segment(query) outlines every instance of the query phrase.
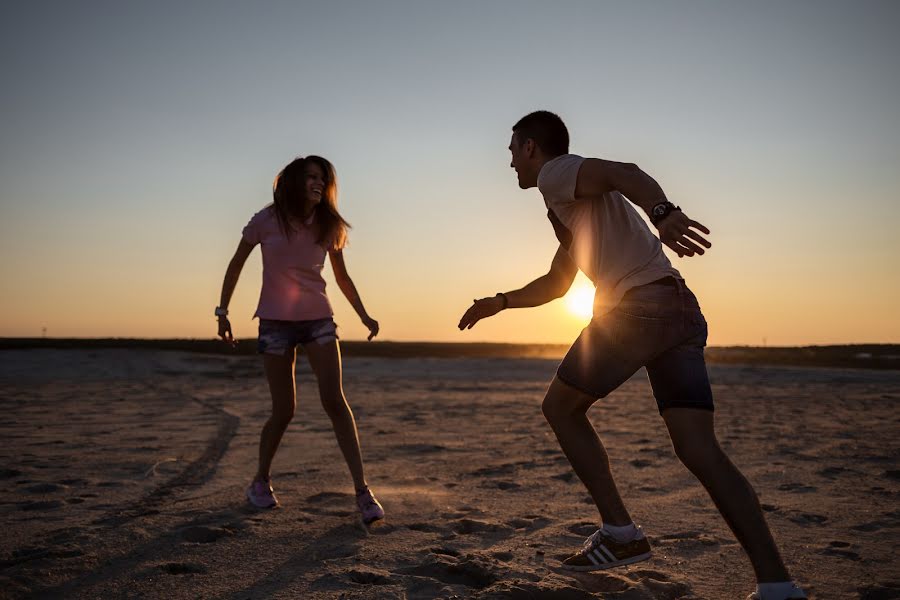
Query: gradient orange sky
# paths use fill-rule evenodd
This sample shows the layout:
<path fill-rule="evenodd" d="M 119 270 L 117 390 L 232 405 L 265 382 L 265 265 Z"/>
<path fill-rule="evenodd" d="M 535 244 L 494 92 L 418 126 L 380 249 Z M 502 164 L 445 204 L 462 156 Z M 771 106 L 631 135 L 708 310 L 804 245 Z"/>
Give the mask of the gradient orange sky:
<path fill-rule="evenodd" d="M 94 5 L 6 8 L 1 23 L 0 97 L 0 336 L 106 337 L 213 337 L 221 277 L 248 218 L 271 199 L 271 180 L 293 156 L 316 153 L 333 160 L 340 178 L 340 208 L 353 226 L 346 261 L 370 314 L 381 322 L 381 339 L 570 343 L 585 323 L 560 301 L 535 309 L 509 311 L 462 334 L 454 327 L 472 299 L 519 287 L 546 271 L 557 245 L 538 192 L 518 190 L 506 148 L 512 123 L 534 108 L 557 111 L 570 127 L 573 153 L 635 162 L 656 178 L 673 201 L 712 230 L 713 249 L 704 257 L 672 260 L 697 294 L 710 324 L 710 344 L 792 345 L 900 341 L 900 282 L 897 202 L 900 191 L 899 41 L 893 31 L 900 5 L 891 2 L 722 5 L 715 3 L 604 4 L 592 2 L 388 3 L 311 6 Z M 237 338 L 256 337 L 253 315 L 261 276 L 258 250 L 250 257 L 230 308 Z M 326 278 L 343 339 L 362 339 L 366 333 L 327 270 Z"/>

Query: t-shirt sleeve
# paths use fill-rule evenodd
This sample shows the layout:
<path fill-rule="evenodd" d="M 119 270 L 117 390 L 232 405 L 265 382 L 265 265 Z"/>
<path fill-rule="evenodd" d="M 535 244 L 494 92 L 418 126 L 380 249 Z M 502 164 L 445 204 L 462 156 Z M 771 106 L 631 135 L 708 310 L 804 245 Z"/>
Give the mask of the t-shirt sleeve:
<path fill-rule="evenodd" d="M 575 192 L 578 173 L 584 158 L 576 155 L 565 155 L 547 163 L 541 171 L 538 178 L 538 186 L 539 190 L 545 198 L 550 208 L 568 206 L 575 203 Z"/>
<path fill-rule="evenodd" d="M 266 219 L 267 210 L 265 209 L 254 215 L 243 229 L 242 234 L 243 240 L 254 246 L 260 243 L 262 239 L 262 232 Z"/>

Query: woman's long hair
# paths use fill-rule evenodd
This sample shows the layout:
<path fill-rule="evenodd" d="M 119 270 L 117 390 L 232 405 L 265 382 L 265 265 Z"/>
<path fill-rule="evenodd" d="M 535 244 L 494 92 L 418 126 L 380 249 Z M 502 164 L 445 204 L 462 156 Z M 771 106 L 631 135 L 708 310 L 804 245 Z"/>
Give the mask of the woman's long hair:
<path fill-rule="evenodd" d="M 302 226 L 304 216 L 303 211 L 306 192 L 306 180 L 305 173 L 306 167 L 310 162 L 317 165 L 323 170 L 325 183 L 322 199 L 315 207 L 314 223 L 317 230 L 316 242 L 331 250 L 341 250 L 346 244 L 349 224 L 337 211 L 337 181 L 334 167 L 327 159 L 317 156 L 311 155 L 306 157 L 298 157 L 290 163 L 276 176 L 273 186 L 273 204 L 279 224 L 286 236 L 290 237 L 297 225 Z"/>

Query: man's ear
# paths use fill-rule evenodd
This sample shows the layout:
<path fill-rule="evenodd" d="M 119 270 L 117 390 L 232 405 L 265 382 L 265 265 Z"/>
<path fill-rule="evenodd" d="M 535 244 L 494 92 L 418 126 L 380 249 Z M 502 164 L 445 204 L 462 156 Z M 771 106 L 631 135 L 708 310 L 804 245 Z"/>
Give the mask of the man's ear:
<path fill-rule="evenodd" d="M 533 158 L 537 150 L 536 142 L 531 138 L 527 138 L 524 143 L 524 151 L 525 155 L 529 158 Z"/>

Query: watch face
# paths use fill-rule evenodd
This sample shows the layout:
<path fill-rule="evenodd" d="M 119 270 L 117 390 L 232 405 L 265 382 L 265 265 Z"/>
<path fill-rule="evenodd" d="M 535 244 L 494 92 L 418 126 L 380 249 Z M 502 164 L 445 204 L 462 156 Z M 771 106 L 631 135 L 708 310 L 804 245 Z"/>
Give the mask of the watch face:
<path fill-rule="evenodd" d="M 663 215 L 664 214 L 666 210 L 666 206 L 664 204 L 660 204 L 655 207 L 654 207 L 653 211 L 654 215 L 659 216 Z"/>

